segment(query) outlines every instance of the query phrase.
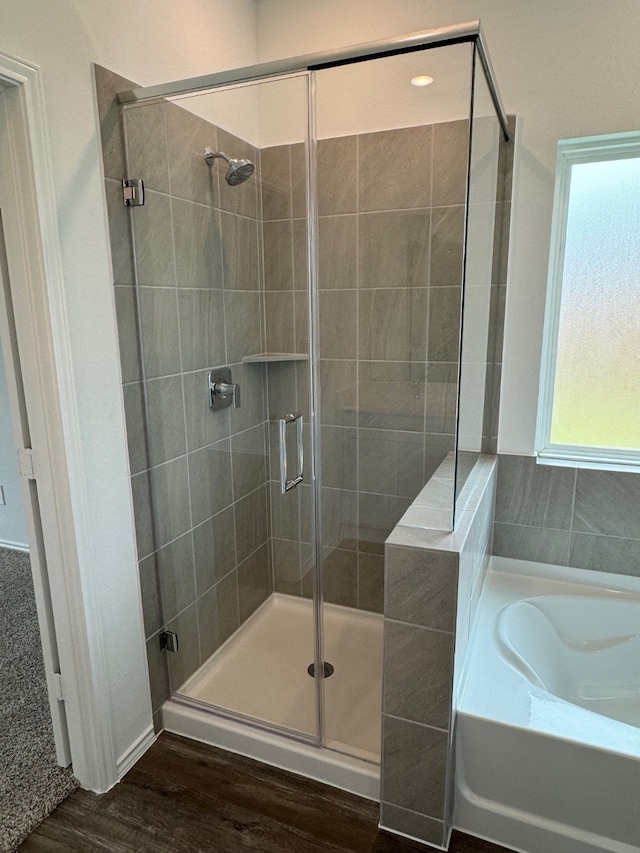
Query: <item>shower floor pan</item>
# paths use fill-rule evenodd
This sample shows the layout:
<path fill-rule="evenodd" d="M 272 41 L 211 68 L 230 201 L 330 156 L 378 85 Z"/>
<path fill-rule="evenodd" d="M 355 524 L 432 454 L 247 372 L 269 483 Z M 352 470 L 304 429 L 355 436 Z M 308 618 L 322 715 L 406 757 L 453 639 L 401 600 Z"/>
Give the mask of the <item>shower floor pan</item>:
<path fill-rule="evenodd" d="M 308 600 L 276 593 L 270 596 L 249 620 L 200 668 L 162 708 L 165 729 L 270 763 L 373 799 L 379 798 L 383 633 L 383 616 L 325 603 L 324 608 L 324 657 L 334 668 L 333 674 L 324 680 L 325 749 L 208 712 L 201 703 L 238 714 L 307 736 L 316 732 L 315 680 L 307 671 L 314 655 L 312 603 Z"/>

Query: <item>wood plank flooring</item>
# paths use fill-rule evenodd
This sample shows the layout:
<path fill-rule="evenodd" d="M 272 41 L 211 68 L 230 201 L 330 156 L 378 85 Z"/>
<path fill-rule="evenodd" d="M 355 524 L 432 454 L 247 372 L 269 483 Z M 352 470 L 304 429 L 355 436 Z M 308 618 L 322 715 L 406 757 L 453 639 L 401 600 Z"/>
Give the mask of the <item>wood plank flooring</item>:
<path fill-rule="evenodd" d="M 20 853 L 169 853 L 372 853 L 424 853 L 425 847 L 377 830 L 377 804 L 248 759 L 164 732 L 118 786 L 101 796 L 78 790 L 62 803 L 19 848 Z M 503 848 L 457 833 L 452 840 L 449 853 L 509 853 Z"/>

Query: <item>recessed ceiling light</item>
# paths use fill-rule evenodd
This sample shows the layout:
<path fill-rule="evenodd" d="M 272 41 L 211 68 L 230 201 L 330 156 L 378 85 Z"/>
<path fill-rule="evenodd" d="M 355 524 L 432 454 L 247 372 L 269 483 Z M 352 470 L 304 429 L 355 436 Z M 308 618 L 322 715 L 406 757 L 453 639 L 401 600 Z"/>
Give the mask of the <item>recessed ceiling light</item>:
<path fill-rule="evenodd" d="M 420 75 L 411 79 L 411 85 L 418 87 L 424 87 L 429 85 L 434 82 L 432 77 L 427 75 Z"/>

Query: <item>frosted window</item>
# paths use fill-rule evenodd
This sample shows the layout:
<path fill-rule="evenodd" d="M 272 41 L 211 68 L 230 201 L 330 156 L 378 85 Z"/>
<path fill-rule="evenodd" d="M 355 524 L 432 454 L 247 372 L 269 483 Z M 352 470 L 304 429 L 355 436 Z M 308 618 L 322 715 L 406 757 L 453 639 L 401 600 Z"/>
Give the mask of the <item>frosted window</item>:
<path fill-rule="evenodd" d="M 617 449 L 640 449 L 640 156 L 628 158 L 575 163 L 571 165 L 564 248 L 550 435 L 552 445 L 572 445 Z"/>

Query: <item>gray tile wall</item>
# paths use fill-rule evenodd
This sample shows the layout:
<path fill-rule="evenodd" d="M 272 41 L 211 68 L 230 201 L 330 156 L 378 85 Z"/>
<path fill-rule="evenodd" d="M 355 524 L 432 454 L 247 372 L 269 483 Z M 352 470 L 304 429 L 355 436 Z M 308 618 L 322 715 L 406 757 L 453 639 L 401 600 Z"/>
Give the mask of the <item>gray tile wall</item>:
<path fill-rule="evenodd" d="M 451 748 L 457 696 L 463 679 L 462 661 L 491 550 L 496 474 L 495 457 L 481 457 L 468 482 L 468 508 L 460 512 L 455 534 L 409 526 L 399 523 L 386 544 L 382 785 L 381 826 L 438 847 L 446 847 L 451 829 L 453 768 Z"/>
<path fill-rule="evenodd" d="M 265 370 L 262 365 L 242 364 L 242 356 L 264 351 L 261 196 L 257 179 L 231 189 L 224 181 L 220 160 L 211 169 L 201 156 L 206 144 L 257 161 L 259 153 L 244 142 L 173 104 L 154 104 L 125 113 L 130 173 L 125 167 L 125 137 L 114 100 L 115 92 L 135 85 L 97 67 L 96 80 L 102 130 L 106 189 L 112 244 L 114 280 L 142 596 L 154 712 L 273 591 L 270 538 L 269 460 Z M 208 407 L 206 370 L 224 364 L 231 366 L 233 378 L 242 388 L 242 408 L 213 411 Z M 122 203 L 120 180 L 134 173 L 145 180 L 146 206 L 128 211 Z M 178 654 L 162 655 L 157 635 L 164 627 L 179 633 L 180 647 Z M 136 247 L 142 338 L 138 334 L 132 245 Z"/>
<path fill-rule="evenodd" d="M 494 555 L 607 572 L 640 576 L 640 478 L 636 473 L 598 471 L 537 464 L 535 457 L 500 454 L 494 540 Z"/>
<path fill-rule="evenodd" d="M 217 159 L 212 169 L 201 156 L 206 145 L 258 162 L 259 152 L 243 141 L 173 104 L 157 104 L 126 112 L 125 121 L 130 167 L 146 179 L 146 206 L 130 211 L 137 262 L 142 334 L 141 346 L 147 404 L 149 467 L 132 468 L 133 479 L 150 480 L 155 519 L 155 541 L 139 538 L 139 555 L 156 575 L 162 604 L 162 626 L 180 635 L 179 652 L 167 656 L 170 689 L 174 692 L 233 633 L 269 595 L 273 586 L 270 559 L 268 460 L 264 367 L 242 364 L 242 356 L 264 351 L 261 264 L 261 202 L 257 179 L 231 189 L 224 180 L 225 164 Z M 214 411 L 208 407 L 206 371 L 215 365 L 228 365 L 242 390 L 243 407 Z M 136 503 L 136 514 L 147 517 L 148 510 Z M 139 396 L 125 384 L 125 399 Z"/>
<path fill-rule="evenodd" d="M 299 144 L 266 148 L 261 151 L 266 349 L 270 352 L 309 354 L 308 317 L 307 228 L 304 147 Z M 313 591 L 312 516 L 311 487 L 306 482 L 282 496 L 279 479 L 279 419 L 300 409 L 305 415 L 305 445 L 306 473 L 310 471 L 309 376 L 309 361 L 277 362 L 268 364 L 267 374 L 271 475 L 270 483 L 274 589 L 282 593 L 311 596 Z M 292 465 L 296 457 L 294 426 L 287 430 L 288 459 Z"/>
<path fill-rule="evenodd" d="M 323 510 L 324 600 L 381 612 L 383 596 L 383 545 L 388 534 L 453 445 L 457 387 L 466 157 L 468 121 L 319 140 L 318 146 L 319 269 Z M 268 148 L 262 155 L 267 333 L 285 326 L 290 332 L 267 341 L 267 346 L 292 351 L 306 342 L 307 287 L 302 145 Z M 276 589 L 306 593 L 305 543 L 297 504 L 304 500 L 304 491 L 289 499 L 280 536 L 274 528 L 274 562 Z M 292 399 L 306 399 L 305 366 L 269 366 L 269 398 Z M 337 166 L 346 161 L 357 167 L 347 172 Z M 283 414 L 272 408 L 270 418 Z"/>

